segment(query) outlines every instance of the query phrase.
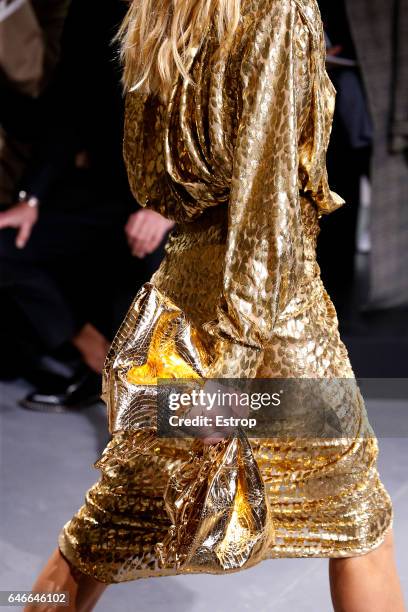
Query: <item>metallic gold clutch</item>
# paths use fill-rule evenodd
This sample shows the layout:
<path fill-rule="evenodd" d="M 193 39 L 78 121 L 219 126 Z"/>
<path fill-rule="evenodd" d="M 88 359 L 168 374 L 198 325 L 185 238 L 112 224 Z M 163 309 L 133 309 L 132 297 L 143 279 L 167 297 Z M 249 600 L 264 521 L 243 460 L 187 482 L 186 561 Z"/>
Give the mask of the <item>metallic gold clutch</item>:
<path fill-rule="evenodd" d="M 243 430 L 239 428 L 229 439 L 208 447 L 199 440 L 193 442 L 188 458 L 170 477 L 164 497 L 166 508 L 172 524 L 166 537 L 157 547 L 158 562 L 162 568 L 196 572 L 223 573 L 248 567 L 262 560 L 273 541 L 274 534 L 270 510 L 265 493 L 264 484 L 249 442 Z M 106 360 L 103 378 L 103 398 L 108 405 L 109 426 L 112 433 L 123 431 L 135 433 L 129 436 L 117 461 L 126 462 L 126 454 L 148 453 L 152 446 L 157 443 L 157 410 L 160 387 L 157 383 L 159 379 L 203 379 L 211 360 L 196 330 L 183 312 L 151 283 L 147 283 L 140 290 L 115 338 Z M 105 464 L 103 457 L 97 465 Z"/>
<path fill-rule="evenodd" d="M 249 442 L 243 430 L 239 429 L 233 437 L 212 446 L 197 445 L 190 459 L 171 476 L 165 495 L 166 509 L 173 524 L 163 542 L 156 545 L 161 567 L 187 570 L 191 572 L 224 573 L 240 570 L 254 565 L 266 557 L 268 549 L 273 543 L 274 533 L 270 509 L 265 494 L 264 484 Z"/>
<path fill-rule="evenodd" d="M 196 330 L 191 324 L 181 309 L 151 283 L 146 283 L 139 291 L 115 337 L 107 356 L 104 368 L 102 398 L 107 404 L 110 433 L 127 430 L 139 430 L 143 428 L 157 428 L 157 384 L 160 379 L 183 379 L 202 378 L 210 360 L 209 356 Z"/>

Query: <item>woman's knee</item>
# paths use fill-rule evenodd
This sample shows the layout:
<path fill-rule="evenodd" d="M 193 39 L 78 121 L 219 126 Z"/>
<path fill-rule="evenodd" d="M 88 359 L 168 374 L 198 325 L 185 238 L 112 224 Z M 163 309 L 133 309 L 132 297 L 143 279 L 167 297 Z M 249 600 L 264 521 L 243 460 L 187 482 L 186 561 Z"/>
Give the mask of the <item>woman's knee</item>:
<path fill-rule="evenodd" d="M 340 571 L 344 568 L 356 565 L 366 564 L 366 565 L 370 564 L 377 565 L 383 559 L 389 561 L 390 557 L 394 557 L 394 538 L 392 529 L 389 529 L 386 533 L 382 542 L 378 547 L 364 554 L 351 557 L 339 558 L 334 558 L 330 559 L 331 570 Z"/>

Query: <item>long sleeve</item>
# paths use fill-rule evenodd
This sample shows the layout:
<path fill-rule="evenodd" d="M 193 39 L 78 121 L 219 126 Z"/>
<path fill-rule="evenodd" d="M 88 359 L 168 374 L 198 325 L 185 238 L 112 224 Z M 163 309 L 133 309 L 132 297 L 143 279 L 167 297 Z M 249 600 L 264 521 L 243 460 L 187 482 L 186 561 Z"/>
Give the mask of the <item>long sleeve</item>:
<path fill-rule="evenodd" d="M 137 92 L 129 92 L 126 97 L 125 119 L 123 149 L 124 159 L 127 170 L 129 183 L 132 193 L 139 205 L 148 208 L 152 208 L 164 216 L 175 220 L 179 217 L 177 212 L 181 207 L 181 201 L 178 200 L 174 191 L 170 186 L 169 179 L 166 171 L 164 145 L 162 137 L 164 108 L 156 97 L 143 95 Z"/>
<path fill-rule="evenodd" d="M 234 155 L 234 165 L 229 204 L 229 224 L 222 293 L 217 310 L 217 319 L 206 324 L 207 331 L 220 339 L 215 360 L 208 374 L 213 377 L 255 377 L 264 348 L 272 343 L 276 318 L 293 296 L 303 269 L 303 239 L 298 177 L 298 135 L 295 32 L 297 13 L 294 3 L 289 0 L 272 3 L 271 10 L 262 17 L 249 41 L 242 63 L 241 74 L 243 91 L 242 108 Z"/>

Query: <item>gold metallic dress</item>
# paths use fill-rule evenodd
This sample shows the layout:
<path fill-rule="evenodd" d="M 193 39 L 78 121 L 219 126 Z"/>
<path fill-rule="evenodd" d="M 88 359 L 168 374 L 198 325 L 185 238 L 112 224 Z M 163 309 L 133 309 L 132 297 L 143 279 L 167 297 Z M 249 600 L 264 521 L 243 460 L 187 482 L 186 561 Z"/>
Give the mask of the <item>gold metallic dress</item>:
<path fill-rule="evenodd" d="M 325 49 L 321 21 L 315 0 L 243 0 L 241 24 L 233 38 L 218 48 L 212 28 L 205 34 L 204 43 L 191 57 L 191 82 L 177 80 L 168 103 L 132 92 L 127 98 L 124 152 L 131 186 L 137 201 L 178 222 L 166 248 L 166 256 L 151 282 L 183 310 L 201 332 L 214 357 L 209 375 L 214 377 L 351 379 L 353 375 L 346 350 L 339 337 L 335 310 L 321 282 L 315 252 L 320 216 L 334 211 L 344 202 L 328 188 L 325 158 L 330 133 L 335 93 L 324 66 Z M 306 445 L 298 440 L 255 440 L 252 445 L 272 511 L 275 539 L 266 557 L 341 557 L 361 555 L 380 545 L 392 521 L 392 503 L 379 478 L 376 466 L 378 446 L 367 419 L 362 397 L 358 393 L 347 411 L 339 400 L 336 414 L 349 434 L 330 441 L 317 439 Z M 173 573 L 159 568 L 155 545 L 163 540 L 171 525 L 162 498 L 169 477 L 188 457 L 188 442 L 164 439 L 149 452 L 115 462 L 132 432 L 115 434 L 100 460 L 101 478 L 87 493 L 85 504 L 64 528 L 60 536 L 60 548 L 65 557 L 81 571 L 107 583 Z"/>

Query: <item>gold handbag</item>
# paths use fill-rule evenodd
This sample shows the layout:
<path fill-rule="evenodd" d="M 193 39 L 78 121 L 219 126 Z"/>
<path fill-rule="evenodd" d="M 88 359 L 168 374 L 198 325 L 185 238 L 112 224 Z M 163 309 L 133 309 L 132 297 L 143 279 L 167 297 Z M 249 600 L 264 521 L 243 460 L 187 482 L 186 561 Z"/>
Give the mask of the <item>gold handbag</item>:
<path fill-rule="evenodd" d="M 111 433 L 123 431 L 146 429 L 157 429 L 157 411 L 156 400 L 158 379 L 187 379 L 202 378 L 209 363 L 208 353 L 196 330 L 188 320 L 182 310 L 152 284 L 147 282 L 139 291 L 113 341 L 105 362 L 103 377 L 102 398 L 107 405 L 109 429 Z"/>
<path fill-rule="evenodd" d="M 218 444 L 207 446 L 197 439 L 192 444 L 189 457 L 170 477 L 164 496 L 165 505 L 172 524 L 165 539 L 156 545 L 159 565 L 166 569 L 215 573 L 234 571 L 253 565 L 264 558 L 274 536 L 271 514 L 262 478 L 249 442 L 243 430 L 239 428 L 235 434 Z M 147 282 L 140 290 L 114 340 L 106 360 L 103 377 L 103 399 L 107 402 L 110 432 L 133 431 L 129 448 L 132 453 L 148 453 L 157 440 L 158 379 L 203 379 L 211 359 L 197 331 L 180 308 L 152 284 Z M 126 461 L 126 454 L 122 453 L 122 461 Z"/>
<path fill-rule="evenodd" d="M 264 484 L 249 442 L 242 428 L 229 439 L 212 446 L 197 445 L 189 460 L 171 476 L 165 494 L 166 509 L 173 524 L 163 542 L 156 545 L 161 567 L 183 569 L 193 572 L 224 573 L 247 568 L 262 560 L 273 543 L 274 533 L 270 510 L 265 494 Z"/>

